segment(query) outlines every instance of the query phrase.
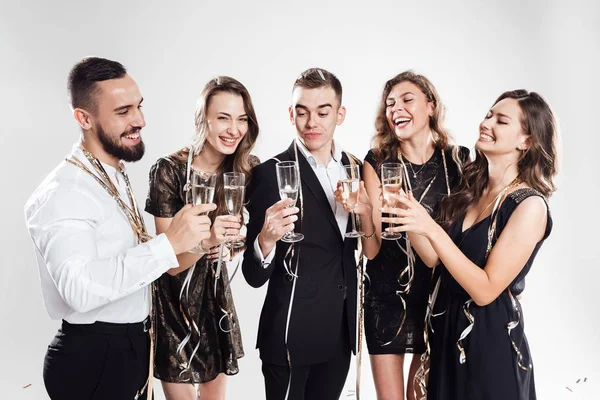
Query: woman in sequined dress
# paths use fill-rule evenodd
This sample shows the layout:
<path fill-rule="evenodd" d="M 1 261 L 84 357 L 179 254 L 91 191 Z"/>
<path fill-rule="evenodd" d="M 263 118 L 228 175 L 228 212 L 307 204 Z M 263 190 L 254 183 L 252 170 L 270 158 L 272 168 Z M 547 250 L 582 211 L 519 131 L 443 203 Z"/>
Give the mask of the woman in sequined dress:
<path fill-rule="evenodd" d="M 430 400 L 470 399 L 475 400 L 531 400 L 536 398 L 532 360 L 524 331 L 524 319 L 518 297 L 524 290 L 524 281 L 542 244 L 552 230 L 552 221 L 546 200 L 555 190 L 553 179 L 557 171 L 556 139 L 557 135 L 554 115 L 545 100 L 536 93 L 518 90 L 503 93 L 497 100 L 480 125 L 480 135 L 476 145 L 476 159 L 465 169 L 463 183 L 458 192 L 442 202 L 441 220 L 445 229 L 432 220 L 426 210 L 412 196 L 398 198 L 404 209 L 385 209 L 395 216 L 385 221 L 404 224 L 396 231 L 406 231 L 421 235 L 414 243 L 426 264 L 432 266 L 439 264 L 440 276 L 432 295 L 432 306 L 428 334 L 431 346 L 430 370 L 426 397 Z"/>
<path fill-rule="evenodd" d="M 220 277 L 215 280 L 217 250 L 209 254 L 202 256 L 191 253 L 178 257 L 179 267 L 171 270 L 156 281 L 154 300 L 156 343 L 154 374 L 162 383 L 167 400 L 184 400 L 202 398 L 225 399 L 226 376 L 238 373 L 238 359 L 244 356 L 240 329 L 230 289 L 227 268 L 222 268 Z M 250 96 L 242 84 L 230 77 L 218 77 L 207 83 L 200 97 L 195 117 L 196 133 L 193 146 L 160 158 L 150 171 L 150 187 L 145 210 L 155 216 L 157 234 L 167 229 L 173 216 L 192 198 L 188 188 L 190 169 L 216 173 L 217 180 L 214 198 L 217 208 L 210 216 L 213 223 L 211 238 L 201 245 L 204 249 L 214 248 L 225 240 L 240 239 L 241 216 L 228 216 L 224 201 L 222 172 L 243 172 L 249 182 L 251 168 L 260 161 L 250 154 L 259 133 L 259 128 Z"/>
<path fill-rule="evenodd" d="M 469 149 L 451 145 L 451 138 L 444 126 L 444 109 L 436 89 L 426 77 L 407 70 L 385 83 L 376 122 L 375 147 L 366 154 L 358 203 L 353 211 L 360 216 L 363 230 L 367 236 L 362 239 L 364 253 L 367 258 L 364 310 L 364 326 L 374 380 L 378 398 L 393 399 L 413 398 L 413 378 L 419 364 L 419 355 L 425 351 L 424 336 L 424 322 L 432 271 L 422 263 L 418 255 L 410 267 L 406 253 L 406 239 L 382 240 L 381 233 L 388 225 L 381 223 L 381 164 L 388 162 L 401 163 L 405 165 L 407 182 L 428 212 L 434 217 L 438 214 L 439 202 L 459 185 L 462 165 L 469 159 Z M 404 389 L 404 356 L 407 352 L 413 355 L 408 377 L 408 387 Z M 405 269 L 413 269 L 414 275 L 400 276 Z"/>

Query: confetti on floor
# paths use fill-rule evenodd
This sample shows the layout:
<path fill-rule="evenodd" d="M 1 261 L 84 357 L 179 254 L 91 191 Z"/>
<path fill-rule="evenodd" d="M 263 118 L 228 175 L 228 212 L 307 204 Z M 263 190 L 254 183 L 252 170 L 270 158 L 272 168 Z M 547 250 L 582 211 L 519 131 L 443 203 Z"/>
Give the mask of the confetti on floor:
<path fill-rule="evenodd" d="M 33 385 L 31 384 L 27 384 L 27 385 L 23 387 L 23 389 L 27 388 Z"/>

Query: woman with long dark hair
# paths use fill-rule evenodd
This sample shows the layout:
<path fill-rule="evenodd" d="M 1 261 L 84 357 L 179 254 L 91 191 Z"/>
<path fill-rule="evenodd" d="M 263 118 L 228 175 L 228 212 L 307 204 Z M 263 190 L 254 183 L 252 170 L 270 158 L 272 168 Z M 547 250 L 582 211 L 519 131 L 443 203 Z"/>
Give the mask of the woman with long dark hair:
<path fill-rule="evenodd" d="M 425 315 L 432 273 L 412 251 L 410 237 L 388 240 L 381 238 L 387 225 L 381 223 L 382 191 L 381 168 L 383 164 L 392 162 L 402 165 L 406 170 L 404 182 L 415 194 L 421 203 L 432 216 L 437 217 L 440 201 L 454 191 L 460 181 L 461 167 L 469 158 L 469 150 L 453 145 L 451 136 L 444 125 L 444 108 L 433 84 L 426 77 L 407 70 L 387 81 L 383 90 L 376 121 L 376 132 L 373 142 L 374 146 L 366 155 L 363 170 L 364 183 L 359 190 L 358 202 L 354 209 L 355 214 L 360 215 L 364 234 L 362 241 L 364 253 L 369 260 L 366 266 L 367 279 L 364 305 L 365 331 L 377 396 L 382 399 L 394 399 L 413 398 L 412 382 L 419 363 L 420 355 L 426 351 L 423 335 Z M 404 389 L 404 356 L 407 352 L 413 354 L 408 377 L 408 388 Z M 340 203 L 344 201 L 339 190 L 338 197 Z"/>
<path fill-rule="evenodd" d="M 251 168 L 260 162 L 250 153 L 260 132 L 252 102 L 247 89 L 235 79 L 222 76 L 208 82 L 199 99 L 195 118 L 196 134 L 191 146 L 159 159 L 150 171 L 150 187 L 145 210 L 155 216 L 157 234 L 166 230 L 176 212 L 191 200 L 190 183 L 192 171 L 200 171 L 217 174 L 213 203 L 217 203 L 217 209 L 209 214 L 212 222 L 212 237 L 199 245 L 209 253 L 202 256 L 191 253 L 178 256 L 179 267 L 171 270 L 156 282 L 154 308 L 156 327 L 155 377 L 161 380 L 166 398 L 179 400 L 196 399 L 200 394 L 203 399 L 225 399 L 226 376 L 238 373 L 238 359 L 243 356 L 242 340 L 229 285 L 227 269 L 216 266 L 220 245 L 225 241 L 240 239 L 241 217 L 228 215 L 224 195 L 223 172 L 242 172 L 248 185 Z"/>
<path fill-rule="evenodd" d="M 535 399 L 532 361 L 524 331 L 523 315 L 518 297 L 523 292 L 525 279 L 542 244 L 551 232 L 552 221 L 546 201 L 555 190 L 553 179 L 557 172 L 557 131 L 553 111 L 538 93 L 516 90 L 503 93 L 496 101 L 480 125 L 480 134 L 476 146 L 476 158 L 465 170 L 460 190 L 442 202 L 441 226 L 436 223 L 416 200 L 414 194 L 397 197 L 401 207 L 383 209 L 394 216 L 383 220 L 403 225 L 388 230 L 422 235 L 414 244 L 425 263 L 430 266 L 440 265 L 440 274 L 432 291 L 428 334 L 431 352 L 427 399 L 434 400 L 457 399 Z"/>

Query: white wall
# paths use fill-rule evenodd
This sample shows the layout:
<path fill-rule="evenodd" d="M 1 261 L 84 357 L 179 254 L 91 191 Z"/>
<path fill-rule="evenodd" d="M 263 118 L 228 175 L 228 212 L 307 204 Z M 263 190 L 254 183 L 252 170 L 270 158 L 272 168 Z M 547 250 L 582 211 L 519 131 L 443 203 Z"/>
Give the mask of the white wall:
<path fill-rule="evenodd" d="M 551 200 L 555 228 L 531 272 L 523 301 L 528 335 L 534 358 L 539 399 L 595 399 L 600 391 L 599 338 L 600 312 L 596 309 L 600 260 L 598 253 L 598 180 L 596 176 L 599 144 L 595 101 L 599 86 L 600 7 L 596 1 L 552 1 L 388 2 L 274 1 L 267 3 L 220 1 L 157 2 L 141 1 L 2 1 L 0 20 L 0 152 L 2 229 L 0 233 L 0 398 L 47 399 L 41 375 L 44 352 L 60 322 L 50 320 L 44 311 L 32 248 L 23 222 L 23 204 L 45 175 L 67 154 L 79 133 L 67 106 L 66 77 L 74 62 L 89 54 L 120 60 L 137 81 L 143 94 L 147 127 L 143 131 L 148 154 L 130 169 L 138 202 L 145 201 L 148 168 L 157 158 L 187 143 L 192 133 L 195 101 L 204 83 L 216 75 L 230 75 L 242 81 L 252 94 L 262 130 L 255 152 L 263 161 L 288 145 L 295 132 L 286 118 L 292 84 L 301 71 L 314 65 L 329 69 L 341 78 L 348 117 L 336 134 L 348 150 L 363 158 L 369 146 L 378 98 L 385 80 L 410 67 L 428 76 L 436 85 L 448 109 L 448 125 L 460 143 L 472 147 L 476 139 L 477 126 L 495 98 L 504 90 L 522 88 L 538 91 L 548 98 L 561 122 L 564 154 L 558 192 Z M 261 399 L 263 387 L 258 356 L 254 348 L 257 320 L 265 291 L 250 288 L 239 274 L 233 285 L 247 356 L 241 360 L 241 374 L 230 379 L 229 392 L 231 399 Z M 368 363 L 363 368 L 363 398 L 375 399 Z"/>

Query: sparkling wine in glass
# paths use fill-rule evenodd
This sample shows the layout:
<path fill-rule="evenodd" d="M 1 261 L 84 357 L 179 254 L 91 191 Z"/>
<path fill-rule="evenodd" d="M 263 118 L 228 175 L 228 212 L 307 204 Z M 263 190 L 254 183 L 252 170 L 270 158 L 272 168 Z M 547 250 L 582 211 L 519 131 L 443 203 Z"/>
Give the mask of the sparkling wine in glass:
<path fill-rule="evenodd" d="M 229 215 L 236 216 L 240 215 L 242 211 L 244 203 L 245 183 L 245 175 L 240 172 L 228 172 L 223 174 L 224 184 L 224 195 L 226 207 Z M 245 243 L 240 240 L 232 240 L 226 242 L 229 247 L 233 249 L 244 247 Z"/>
<path fill-rule="evenodd" d="M 203 204 L 208 204 L 213 202 L 214 194 L 215 190 L 216 176 L 215 174 L 197 170 L 192 170 L 192 198 L 194 206 L 197 206 Z"/>
<path fill-rule="evenodd" d="M 192 172 L 191 181 L 192 201 L 195 206 L 212 203 L 215 191 L 216 177 L 215 173 L 211 173 L 193 169 Z M 200 254 L 204 254 L 205 252 L 199 243 L 195 248 L 194 248 L 189 252 Z"/>
<path fill-rule="evenodd" d="M 397 200 L 392 197 L 399 195 L 402 188 L 402 184 L 404 175 L 403 165 L 399 163 L 384 163 L 381 167 L 381 178 L 384 206 L 393 208 L 397 206 Z M 403 237 L 401 232 L 392 232 L 382 231 L 382 239 L 393 240 Z M 391 223 L 390 222 L 389 227 L 395 227 L 395 224 Z"/>
<path fill-rule="evenodd" d="M 358 165 L 348 165 L 343 167 L 343 175 L 344 179 L 341 180 L 342 188 L 342 195 L 346 203 L 351 210 L 351 214 L 352 230 L 344 235 L 345 237 L 356 238 L 363 236 L 362 232 L 357 231 L 356 226 L 356 217 L 354 213 L 354 207 L 356 206 L 358 199 L 358 194 L 360 182 L 360 169 Z"/>
<path fill-rule="evenodd" d="M 281 199 L 291 199 L 295 202 L 288 207 L 294 207 L 297 200 L 299 191 L 301 187 L 301 183 L 298 163 L 295 161 L 285 161 L 277 163 L 276 168 L 276 173 L 279 191 Z M 281 240 L 288 243 L 294 243 L 303 240 L 304 234 L 292 232 L 285 233 Z"/>

